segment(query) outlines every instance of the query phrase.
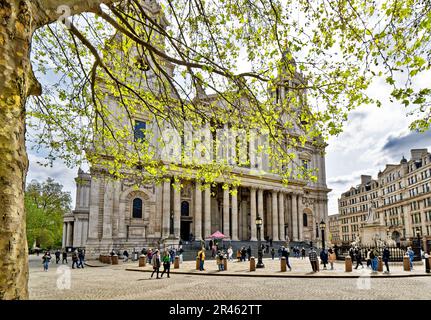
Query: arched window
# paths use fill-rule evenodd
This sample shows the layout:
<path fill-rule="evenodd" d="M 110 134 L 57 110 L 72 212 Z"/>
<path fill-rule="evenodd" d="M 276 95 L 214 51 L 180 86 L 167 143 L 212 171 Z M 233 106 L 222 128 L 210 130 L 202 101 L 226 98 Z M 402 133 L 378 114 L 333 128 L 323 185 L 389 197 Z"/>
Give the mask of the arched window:
<path fill-rule="evenodd" d="M 187 201 L 183 201 L 181 204 L 181 216 L 189 216 L 189 203 Z"/>
<path fill-rule="evenodd" d="M 305 213 L 303 213 L 303 226 L 306 227 L 308 226 L 307 214 Z"/>
<path fill-rule="evenodd" d="M 142 205 L 143 207 L 142 200 L 139 198 L 135 198 L 133 201 L 133 208 L 132 217 L 135 218 L 142 218 Z"/>

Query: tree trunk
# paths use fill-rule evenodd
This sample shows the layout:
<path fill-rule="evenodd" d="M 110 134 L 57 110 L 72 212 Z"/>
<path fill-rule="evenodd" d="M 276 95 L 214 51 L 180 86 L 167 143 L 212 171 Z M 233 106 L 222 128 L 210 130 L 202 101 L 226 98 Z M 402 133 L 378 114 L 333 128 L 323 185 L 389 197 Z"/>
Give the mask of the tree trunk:
<path fill-rule="evenodd" d="M 25 145 L 25 105 L 27 98 L 31 95 L 38 95 L 42 92 L 40 86 L 33 74 L 30 62 L 30 53 L 32 33 L 39 27 L 64 17 L 64 6 L 68 7 L 71 15 L 94 10 L 101 3 L 109 4 L 116 1 L 108 0 L 0 0 L 0 299 L 28 299 L 28 258 L 26 234 L 26 219 L 24 207 L 24 200 L 25 180 L 28 167 L 28 160 Z M 63 10 L 58 9 L 60 5 Z"/>
<path fill-rule="evenodd" d="M 28 289 L 27 285 L 28 273 L 28 262 L 26 234 L 26 225 L 24 205 L 24 197 L 25 179 L 28 167 L 28 161 L 25 146 L 25 103 L 28 96 L 40 92 L 39 87 L 32 73 L 29 56 L 30 50 L 30 42 L 33 31 L 31 13 L 25 1 L 0 0 L 0 218 L 0 299 L 28 299 Z"/>

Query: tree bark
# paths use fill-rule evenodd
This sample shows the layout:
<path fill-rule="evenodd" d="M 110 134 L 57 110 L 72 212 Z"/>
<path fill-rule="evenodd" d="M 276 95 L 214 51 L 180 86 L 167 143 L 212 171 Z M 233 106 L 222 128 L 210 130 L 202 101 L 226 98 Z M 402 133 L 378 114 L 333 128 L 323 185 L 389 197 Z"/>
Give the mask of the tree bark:
<path fill-rule="evenodd" d="M 25 145 L 25 105 L 27 98 L 31 95 L 38 95 L 42 92 L 40 86 L 33 74 L 30 61 L 31 40 L 33 33 L 37 28 L 63 17 L 65 12 L 57 9 L 60 5 L 70 6 L 70 14 L 75 14 L 92 10 L 101 3 L 111 3 L 116 1 L 98 0 L 0 0 L 0 299 L 28 299 L 28 257 L 26 235 L 26 217 L 24 207 L 24 198 L 25 182 L 28 166 L 28 160 Z"/>

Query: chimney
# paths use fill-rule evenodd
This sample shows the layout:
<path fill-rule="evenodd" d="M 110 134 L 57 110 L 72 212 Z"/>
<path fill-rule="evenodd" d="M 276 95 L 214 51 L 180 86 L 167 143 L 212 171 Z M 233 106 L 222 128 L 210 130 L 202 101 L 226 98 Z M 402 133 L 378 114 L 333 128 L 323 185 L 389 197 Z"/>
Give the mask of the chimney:
<path fill-rule="evenodd" d="M 361 184 L 365 184 L 371 181 L 372 177 L 369 175 L 361 175 Z"/>
<path fill-rule="evenodd" d="M 423 155 L 427 153 L 427 149 L 426 148 L 424 149 L 412 149 L 410 150 L 411 154 L 411 159 L 414 160 L 421 160 Z"/>

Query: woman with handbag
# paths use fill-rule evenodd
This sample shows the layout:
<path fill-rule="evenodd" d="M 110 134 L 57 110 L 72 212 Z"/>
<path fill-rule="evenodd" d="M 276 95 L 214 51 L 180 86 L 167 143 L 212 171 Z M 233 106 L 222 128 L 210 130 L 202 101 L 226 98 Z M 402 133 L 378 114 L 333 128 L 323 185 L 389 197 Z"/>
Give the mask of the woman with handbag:
<path fill-rule="evenodd" d="M 159 279 L 159 270 L 161 265 L 160 256 L 159 250 L 156 250 L 153 255 L 151 260 L 153 268 L 153 273 L 152 271 L 151 278 L 152 278 L 155 272 L 157 273 L 156 275 L 157 277 L 155 278 Z"/>

